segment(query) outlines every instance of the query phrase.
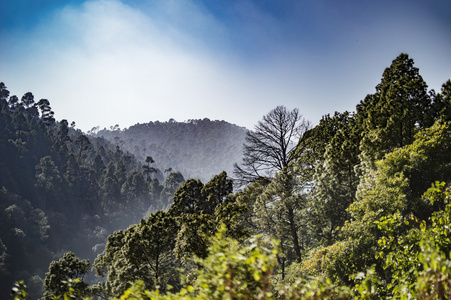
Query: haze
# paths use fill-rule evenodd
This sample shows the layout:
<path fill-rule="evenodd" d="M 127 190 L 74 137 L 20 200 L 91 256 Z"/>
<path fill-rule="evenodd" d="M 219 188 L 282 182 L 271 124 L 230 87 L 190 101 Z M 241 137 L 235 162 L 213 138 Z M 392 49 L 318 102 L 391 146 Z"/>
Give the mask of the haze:
<path fill-rule="evenodd" d="M 57 120 L 65 119 L 76 122 L 78 128 L 86 131 L 95 126 L 106 127 L 118 124 L 123 128 L 141 122 L 206 118 L 223 120 L 250 128 L 274 107 L 281 104 L 291 108 L 298 107 L 306 118 L 315 124 L 324 114 L 354 109 L 356 103 L 374 90 L 384 69 L 401 52 L 409 53 L 429 87 L 437 90 L 451 76 L 451 1 L 280 1 L 144 1 L 126 0 L 58 1 L 8 0 L 3 2 L 0 23 L 0 78 L 12 93 L 21 97 L 25 92 L 32 91 L 37 99 L 49 99 Z"/>

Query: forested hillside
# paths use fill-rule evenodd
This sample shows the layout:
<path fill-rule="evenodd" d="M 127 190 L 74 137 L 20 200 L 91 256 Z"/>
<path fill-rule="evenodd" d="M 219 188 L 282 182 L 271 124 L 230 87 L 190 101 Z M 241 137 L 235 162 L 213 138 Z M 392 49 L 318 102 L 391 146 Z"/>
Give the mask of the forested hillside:
<path fill-rule="evenodd" d="M 158 174 L 152 154 L 144 151 L 138 163 L 132 155 L 122 152 L 120 135 L 112 149 L 104 139 L 86 139 L 80 132 L 68 130 L 66 121 L 57 122 L 43 112 L 33 115 L 25 97 L 19 103 L 2 88 L 1 150 L 9 159 L 2 160 L 1 229 L 0 257 L 2 278 L 13 279 L 24 278 L 30 289 L 43 282 L 45 300 L 64 295 L 74 298 L 175 299 L 451 299 L 451 80 L 445 81 L 440 92 L 430 90 L 408 54 L 400 54 L 385 70 L 374 91 L 357 104 L 355 112 L 337 112 L 325 115 L 313 128 L 298 109 L 290 110 L 281 105 L 268 112 L 245 137 L 242 160 L 234 166 L 234 180 L 224 171 L 208 180 L 190 179 L 170 186 L 170 174 L 164 185 L 175 193 L 164 202 L 164 192 L 156 193 L 159 185 Z M 31 266 L 41 257 L 56 258 L 49 266 L 45 279 L 33 277 Z M 106 242 L 94 260 L 85 260 L 86 240 L 92 244 Z M 109 234 L 113 224 L 134 218 L 135 223 Z M 144 208 L 150 206 L 162 209 L 151 212 L 139 221 Z M 87 280 L 92 266 L 100 278 L 95 281 Z M 15 294 L 20 298 L 27 289 L 19 282 Z M 61 236 L 63 229 L 71 233 L 70 237 Z M 234 192 L 233 185 L 242 187 Z"/>
<path fill-rule="evenodd" d="M 117 127 L 113 127 L 109 130 L 105 129 L 99 131 L 93 130 L 92 135 L 99 137 L 103 137 L 112 143 L 135 155 L 136 159 L 143 160 L 150 155 L 155 162 L 155 166 L 161 170 L 174 169 L 180 171 L 185 177 L 196 178 L 207 181 L 220 172 L 225 171 L 231 174 L 233 170 L 233 164 L 242 160 L 242 147 L 247 129 L 222 121 L 212 121 L 206 118 L 202 120 L 189 120 L 185 122 L 177 122 L 172 119 L 167 122 L 150 122 L 146 124 L 138 124 L 122 130 Z"/>
<path fill-rule="evenodd" d="M 32 92 L 27 93 L 21 98 L 10 94 L 4 83 L 0 83 L 0 299 L 7 299 L 14 280 L 25 279 L 30 287 L 30 294 L 35 298 L 43 292 L 44 277 L 50 262 L 69 250 L 84 258 L 92 259 L 104 249 L 107 236 L 115 230 L 123 228 L 137 222 L 148 213 L 164 208 L 172 202 L 172 196 L 177 188 L 183 183 L 184 179 L 180 172 L 173 171 L 159 174 L 159 181 L 154 173 L 142 173 L 143 167 L 148 167 L 148 163 L 138 160 L 131 154 L 101 138 L 89 137 L 69 126 L 66 120 L 56 121 L 49 101 L 45 99 L 35 101 Z"/>

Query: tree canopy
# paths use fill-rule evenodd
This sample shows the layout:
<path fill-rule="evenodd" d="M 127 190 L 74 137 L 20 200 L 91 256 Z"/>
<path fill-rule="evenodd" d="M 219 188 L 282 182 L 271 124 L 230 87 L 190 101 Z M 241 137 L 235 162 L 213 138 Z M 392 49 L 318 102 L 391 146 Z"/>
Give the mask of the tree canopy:
<path fill-rule="evenodd" d="M 216 147 L 227 147 L 232 129 L 221 122 L 206 120 L 191 120 L 182 125 L 172 120 L 166 124 L 149 123 L 122 130 L 116 126 L 105 132 L 110 140 L 76 130 L 67 120 L 56 121 L 47 99 L 36 101 L 30 92 L 21 98 L 11 95 L 4 84 L 0 85 L 0 291 L 13 287 L 12 297 L 26 299 L 25 281 L 32 296 L 76 298 L 169 299 L 451 299 L 450 221 L 451 217 L 451 80 L 445 81 L 439 93 L 429 89 L 408 54 L 400 54 L 385 71 L 374 92 L 357 104 L 355 112 L 339 112 L 324 115 L 314 128 L 295 110 L 279 106 L 269 112 L 246 136 L 242 163 L 235 166 L 235 181 L 224 171 L 215 173 L 206 180 L 186 174 L 161 159 L 167 150 L 199 142 L 205 154 L 221 157 Z M 185 143 L 165 147 L 151 144 L 155 135 L 173 135 Z M 131 141 L 134 130 L 143 131 L 145 127 L 160 128 L 147 140 Z M 223 143 L 211 137 L 227 127 Z M 211 144 L 194 138 L 198 134 L 207 136 Z M 91 260 L 99 278 L 89 269 Z M 194 158 L 197 170 L 203 163 Z M 182 127 L 186 129 L 188 138 L 182 137 Z M 133 145 L 134 153 L 126 151 Z M 206 155 L 205 166 L 211 162 Z M 172 142 L 162 137 L 159 141 Z"/>

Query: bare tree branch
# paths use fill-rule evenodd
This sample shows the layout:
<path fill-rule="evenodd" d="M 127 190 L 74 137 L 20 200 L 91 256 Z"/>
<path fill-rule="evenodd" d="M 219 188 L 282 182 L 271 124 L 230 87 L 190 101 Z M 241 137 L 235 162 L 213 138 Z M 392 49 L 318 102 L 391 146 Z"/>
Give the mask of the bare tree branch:
<path fill-rule="evenodd" d="M 289 110 L 284 106 L 278 106 L 262 118 L 252 131 L 248 131 L 246 136 L 243 153 L 244 157 L 242 163 L 234 165 L 235 182 L 241 186 L 246 185 L 261 177 L 272 178 L 275 173 L 287 166 L 296 159 L 295 150 L 297 142 L 310 127 L 310 123 L 303 118 L 298 109 Z"/>

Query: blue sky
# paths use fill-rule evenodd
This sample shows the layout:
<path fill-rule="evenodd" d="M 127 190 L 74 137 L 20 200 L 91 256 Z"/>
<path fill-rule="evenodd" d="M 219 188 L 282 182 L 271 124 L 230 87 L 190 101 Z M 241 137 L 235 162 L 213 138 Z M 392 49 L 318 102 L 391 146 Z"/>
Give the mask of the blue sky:
<path fill-rule="evenodd" d="M 249 1 L 151 0 L 3 0 L 0 12 L 0 78 L 12 93 L 20 96 L 31 90 L 36 99 L 48 98 L 57 118 L 76 122 L 78 128 L 86 131 L 96 126 L 107 127 L 118 124 L 123 128 L 139 123 L 173 118 L 178 121 L 201 118 L 225 120 L 251 129 L 265 114 L 278 105 L 299 109 L 314 125 L 324 114 L 355 109 L 355 105 L 379 84 L 383 70 L 403 51 L 412 57 L 429 87 L 439 91 L 442 83 L 451 78 L 451 0 L 350 1 L 346 0 Z"/>

